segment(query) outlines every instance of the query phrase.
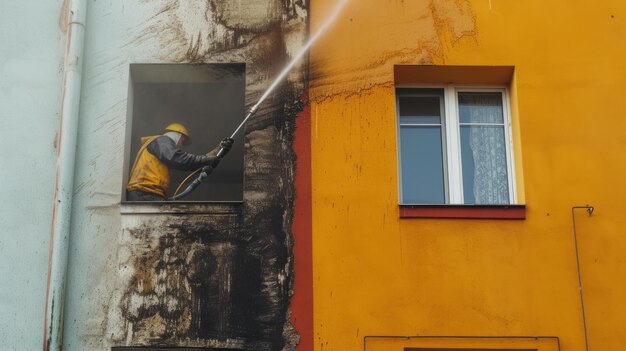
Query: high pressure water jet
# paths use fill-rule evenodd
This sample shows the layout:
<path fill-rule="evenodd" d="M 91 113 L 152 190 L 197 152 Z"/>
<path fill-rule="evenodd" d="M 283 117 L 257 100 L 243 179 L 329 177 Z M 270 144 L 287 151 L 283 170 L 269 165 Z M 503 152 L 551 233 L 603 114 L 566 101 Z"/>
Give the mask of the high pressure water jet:
<path fill-rule="evenodd" d="M 232 139 L 246 123 L 248 119 L 254 115 L 260 106 L 275 89 L 278 85 L 293 68 L 295 65 L 318 39 L 324 34 L 335 21 L 349 0 L 341 0 L 315 33 L 306 43 L 274 80 L 255 104 L 235 130 L 230 137 Z M 174 201 L 178 200 L 188 195 L 204 181 L 213 172 L 214 166 L 206 166 L 193 172 L 190 176 L 201 170 L 200 175 L 181 193 L 177 195 L 178 189 L 175 193 L 169 200 Z M 226 153 L 226 149 L 220 148 L 216 156 L 221 159 Z M 179 188 L 184 184 L 189 177 L 188 177 L 180 184 Z"/>

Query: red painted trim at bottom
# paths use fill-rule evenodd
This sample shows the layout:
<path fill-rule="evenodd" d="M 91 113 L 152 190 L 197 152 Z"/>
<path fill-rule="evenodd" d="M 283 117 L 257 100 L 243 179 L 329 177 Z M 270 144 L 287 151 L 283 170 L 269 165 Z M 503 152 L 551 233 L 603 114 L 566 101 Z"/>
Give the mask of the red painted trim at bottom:
<path fill-rule="evenodd" d="M 443 218 L 466 219 L 526 219 L 526 205 L 399 205 L 400 214 L 400 218 Z"/>

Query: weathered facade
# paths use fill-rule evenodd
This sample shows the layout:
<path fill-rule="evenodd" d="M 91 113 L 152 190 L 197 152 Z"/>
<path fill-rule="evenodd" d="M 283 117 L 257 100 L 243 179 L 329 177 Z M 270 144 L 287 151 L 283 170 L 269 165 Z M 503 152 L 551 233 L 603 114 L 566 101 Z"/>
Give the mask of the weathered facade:
<path fill-rule="evenodd" d="M 0 11 L 0 30 L 4 44 L 0 54 L 0 116 L 6 131 L 0 141 L 0 188 L 6 199 L 0 206 L 0 345 L 6 350 L 32 350 L 57 346 L 66 350 L 196 349 L 205 350 L 352 350 L 379 351 L 434 350 L 503 350 L 569 351 L 626 349 L 624 285 L 623 187 L 625 140 L 621 86 L 626 83 L 625 6 L 622 2 L 464 0 L 350 1 L 331 29 L 260 108 L 238 140 L 243 152 L 242 200 L 150 204 L 124 202 L 124 187 L 138 142 L 132 132 L 132 64 L 245 64 L 245 111 L 251 107 L 307 39 L 334 9 L 337 0 L 87 1 L 76 161 L 65 289 L 57 296 L 51 271 L 56 237 L 49 235 L 57 217 L 56 153 L 66 136 L 59 126 L 63 103 L 69 0 L 40 3 L 15 2 Z M 399 94 L 404 89 L 448 96 L 471 88 L 503 92 L 508 123 L 502 123 L 510 153 L 511 202 L 495 205 L 454 202 L 449 188 L 445 204 L 403 204 L 402 179 Z M 220 140 L 195 139 L 193 148 L 213 148 Z M 44 311 L 52 309 L 64 324 L 44 322 Z M 52 340 L 52 330 L 62 331 L 62 340 Z M 452 111 L 455 103 L 445 102 L 443 110 Z M 54 296 L 46 307 L 46 291 Z"/>
<path fill-rule="evenodd" d="M 300 63 L 247 124 L 244 132 L 243 201 L 160 205 L 123 203 L 123 190 L 129 166 L 131 135 L 128 122 L 132 109 L 129 93 L 129 65 L 135 63 L 203 64 L 244 63 L 246 72 L 245 107 L 250 108 L 303 43 L 307 29 L 308 3 L 299 1 L 260 0 L 241 3 L 222 1 L 141 1 L 108 3 L 89 1 L 85 25 L 85 43 L 75 179 L 69 260 L 65 295 L 63 344 L 65 349 L 106 349 L 124 346 L 212 347 L 229 349 L 294 350 L 300 335 L 292 326 L 290 303 L 294 283 L 293 232 L 294 184 L 296 157 L 293 148 L 296 115 L 303 109 L 307 72 L 305 62 Z M 69 2 L 58 2 L 45 13 L 34 13 L 39 20 L 53 12 L 60 16 L 56 29 L 47 27 L 43 36 L 57 35 L 59 57 L 56 64 L 62 64 L 64 33 Z M 9 348 L 20 349 L 19 342 L 6 335 L 1 339 Z M 196 143 L 215 146 L 220 140 L 202 140 L 199 136 Z M 40 348 L 40 341 L 29 340 L 24 349 Z M 54 121 L 54 107 L 39 112 Z M 41 319 L 41 308 L 33 315 L 33 320 Z M 60 85 L 50 88 L 58 98 Z M 58 304 L 63 297 L 54 296 L 51 304 Z M 46 283 L 42 269 L 37 280 Z M 54 146 L 51 140 L 46 146 L 54 153 Z M 46 257 L 46 248 L 38 254 Z M 66 137 L 58 130 L 57 138 Z M 50 330 L 59 326 L 47 325 Z"/>
<path fill-rule="evenodd" d="M 98 313 L 107 322 L 88 327 L 87 332 L 94 335 L 108 335 L 106 340 L 96 337 L 86 342 L 94 348 L 101 344 L 143 346 L 159 345 L 259 349 L 294 349 L 298 334 L 289 325 L 288 310 L 293 280 L 293 263 L 291 223 L 293 206 L 295 157 L 292 150 L 295 115 L 302 108 L 298 98 L 304 93 L 306 72 L 303 64 L 248 124 L 245 133 L 244 195 L 242 204 L 186 205 L 143 206 L 123 203 L 120 215 L 113 213 L 101 219 L 110 223 L 113 216 L 120 216 L 121 232 L 111 247 L 111 260 L 105 263 L 113 269 L 105 283 L 111 293 Z M 134 10 L 122 9 L 143 15 L 132 22 L 133 34 L 120 43 L 139 52 L 154 51 L 148 57 L 138 57 L 127 54 L 110 54 L 112 59 L 94 56 L 104 70 L 90 69 L 90 55 L 87 51 L 85 73 L 95 76 L 109 73 L 107 67 L 117 66 L 125 72 L 128 62 L 221 63 L 240 62 L 246 63 L 246 105 L 251 106 L 290 57 L 290 51 L 297 50 L 305 36 L 307 7 L 299 2 L 259 1 L 236 5 L 219 1 L 186 3 L 165 2 L 138 2 Z M 125 114 L 112 114 L 109 121 L 121 118 L 118 131 L 123 132 Z M 89 26 L 98 27 L 98 16 L 88 17 Z M 89 13 L 99 13 L 98 4 L 93 3 Z M 95 174 L 86 174 L 79 182 L 88 182 Z M 127 84 L 123 76 L 117 83 Z"/>

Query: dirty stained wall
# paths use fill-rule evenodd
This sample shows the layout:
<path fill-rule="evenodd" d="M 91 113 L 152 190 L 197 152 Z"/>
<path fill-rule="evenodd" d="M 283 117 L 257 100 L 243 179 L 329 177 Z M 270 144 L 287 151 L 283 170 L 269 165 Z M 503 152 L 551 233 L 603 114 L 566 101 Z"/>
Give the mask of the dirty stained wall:
<path fill-rule="evenodd" d="M 314 280 L 315 350 L 364 350 L 364 335 L 431 335 L 474 336 L 547 335 L 559 337 L 561 351 L 583 351 L 585 347 L 572 229 L 571 206 L 590 204 L 597 210 L 589 217 L 583 210 L 576 214 L 590 349 L 619 350 L 626 349 L 623 318 L 626 314 L 624 274 L 624 183 L 626 139 L 624 133 L 626 104 L 620 87 L 626 83 L 626 47 L 621 44 L 626 28 L 626 4 L 616 0 L 603 2 L 474 0 L 392 1 L 365 0 L 351 3 L 333 29 L 333 35 L 322 40 L 311 52 L 311 84 Z M 511 87 L 518 126 L 513 125 L 514 142 L 524 150 L 516 156 L 516 168 L 523 160 L 523 183 L 527 219 L 515 221 L 399 218 L 394 64 L 481 65 L 515 66 L 515 76 Z M 367 351 L 430 347 L 411 339 L 367 341 Z M 321 0 L 312 3 L 311 15 L 313 31 L 323 12 L 335 1 Z M 452 339 L 443 348 L 489 349 L 488 344 L 468 346 Z M 527 348 L 518 344 L 509 348 Z"/>
<path fill-rule="evenodd" d="M 161 0 L 106 4 L 94 1 L 89 5 L 84 87 L 83 92 L 73 233 L 79 233 L 72 243 L 73 253 L 70 259 L 70 281 L 75 282 L 68 288 L 68 301 L 82 301 L 67 307 L 65 346 L 100 350 L 112 346 L 150 346 L 158 345 L 270 350 L 294 350 L 299 338 L 289 319 L 289 304 L 293 289 L 293 234 L 290 229 L 293 215 L 295 155 L 292 148 L 296 114 L 302 109 L 301 97 L 306 85 L 306 64 L 301 62 L 247 124 L 244 139 L 244 195 L 242 204 L 166 205 L 119 205 L 124 157 L 128 77 L 128 63 L 209 63 L 242 62 L 246 64 L 246 107 L 251 107 L 283 66 L 302 44 L 306 32 L 308 3 L 300 1 L 261 0 L 242 2 L 214 1 L 171 1 Z"/>

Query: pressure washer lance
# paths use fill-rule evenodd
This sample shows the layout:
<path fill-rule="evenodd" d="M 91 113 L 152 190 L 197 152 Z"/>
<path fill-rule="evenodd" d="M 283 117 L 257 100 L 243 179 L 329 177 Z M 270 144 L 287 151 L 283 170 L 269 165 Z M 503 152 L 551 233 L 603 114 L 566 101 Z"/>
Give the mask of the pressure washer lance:
<path fill-rule="evenodd" d="M 195 190 L 202 182 L 208 178 L 215 168 L 215 166 L 211 165 L 207 165 L 202 168 L 201 172 L 197 178 L 182 192 L 173 196 L 168 199 L 170 201 L 176 201 L 186 196 Z M 253 106 L 247 115 L 232 134 L 229 139 L 233 139 L 234 137 L 243 126 L 250 117 L 257 111 L 259 105 L 258 103 Z M 216 155 L 219 159 L 223 158 L 226 154 L 226 150 L 221 146 Z"/>
<path fill-rule="evenodd" d="M 349 0 L 341 0 L 315 33 L 304 45 L 274 80 L 267 90 L 263 94 L 254 106 L 253 106 L 248 114 L 231 136 L 231 140 L 245 123 L 256 111 L 258 107 L 272 92 L 287 75 L 296 64 L 316 41 L 329 29 L 331 25 L 337 18 Z M 169 200 L 174 201 L 179 199 L 189 194 L 204 180 L 205 180 L 215 167 L 207 166 L 202 168 L 202 173 L 183 192 L 169 199 Z M 220 149 L 217 154 L 219 158 L 223 157 L 226 151 L 224 149 Z"/>

